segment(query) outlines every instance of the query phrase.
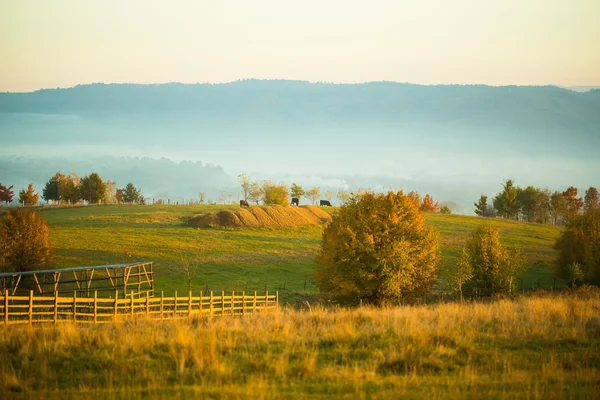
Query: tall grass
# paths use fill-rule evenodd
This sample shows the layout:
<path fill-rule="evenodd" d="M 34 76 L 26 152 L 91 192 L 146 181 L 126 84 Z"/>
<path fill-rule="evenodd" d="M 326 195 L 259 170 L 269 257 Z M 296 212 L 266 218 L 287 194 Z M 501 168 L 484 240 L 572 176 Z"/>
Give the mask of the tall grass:
<path fill-rule="evenodd" d="M 596 291 L 584 291 L 575 295 L 527 297 L 490 303 L 447 304 L 379 309 L 370 308 L 336 309 L 315 308 L 303 311 L 285 309 L 276 314 L 157 323 L 140 320 L 98 327 L 67 324 L 51 328 L 8 327 L 0 334 L 0 353 L 4 355 L 0 368 L 0 392 L 10 397 L 68 397 L 89 396 L 141 398 L 150 395 L 155 397 L 274 398 L 594 398 L 600 397 L 600 294 Z"/>

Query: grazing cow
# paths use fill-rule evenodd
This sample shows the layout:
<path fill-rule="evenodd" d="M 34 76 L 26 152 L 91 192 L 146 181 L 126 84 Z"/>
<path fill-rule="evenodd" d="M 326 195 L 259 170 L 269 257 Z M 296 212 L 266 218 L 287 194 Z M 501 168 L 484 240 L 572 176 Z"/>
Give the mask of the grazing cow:
<path fill-rule="evenodd" d="M 249 205 L 248 201 L 244 200 L 240 200 L 240 207 L 249 207 Z"/>
<path fill-rule="evenodd" d="M 320 206 L 332 206 L 330 202 L 331 201 L 325 200 L 320 200 Z"/>
<path fill-rule="evenodd" d="M 294 197 L 293 199 L 292 197 L 291 205 L 294 206 L 294 205 L 299 206 L 299 199 Z"/>

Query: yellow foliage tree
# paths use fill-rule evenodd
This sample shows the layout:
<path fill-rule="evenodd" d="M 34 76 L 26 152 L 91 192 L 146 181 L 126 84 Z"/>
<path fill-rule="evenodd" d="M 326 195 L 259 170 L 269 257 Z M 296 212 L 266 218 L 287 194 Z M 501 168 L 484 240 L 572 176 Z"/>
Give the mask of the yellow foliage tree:
<path fill-rule="evenodd" d="M 425 226 L 424 219 L 418 208 L 410 198 L 400 191 L 381 194 L 366 192 L 359 196 L 352 196 L 344 206 L 333 216 L 333 220 L 324 231 L 321 250 L 316 260 L 319 267 L 315 273 L 316 283 L 325 296 L 343 303 L 353 304 L 362 301 L 376 305 L 395 304 L 421 296 L 429 291 L 437 275 L 437 268 L 440 260 L 438 236 Z"/>
<path fill-rule="evenodd" d="M 39 194 L 34 191 L 32 184 L 29 184 L 27 190 L 21 190 L 19 194 L 19 201 L 25 206 L 31 206 L 36 205 L 39 199 Z"/>
<path fill-rule="evenodd" d="M 5 272 L 11 272 L 15 271 L 19 272 L 38 269 L 42 269 L 52 261 L 53 257 L 53 253 L 49 239 L 49 230 L 45 221 L 38 213 L 29 211 L 22 212 L 18 209 L 14 209 L 8 214 L 0 220 L 0 271 Z"/>

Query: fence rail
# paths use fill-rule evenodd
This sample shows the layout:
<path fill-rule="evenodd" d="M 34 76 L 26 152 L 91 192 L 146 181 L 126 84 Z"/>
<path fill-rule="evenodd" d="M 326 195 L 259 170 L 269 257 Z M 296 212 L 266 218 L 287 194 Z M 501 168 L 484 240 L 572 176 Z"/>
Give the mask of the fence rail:
<path fill-rule="evenodd" d="M 3 325 L 71 322 L 97 324 L 141 317 L 151 320 L 165 320 L 183 318 L 211 316 L 242 315 L 274 310 L 278 308 L 279 298 L 278 293 L 271 295 L 267 292 L 263 295 L 242 293 L 238 294 L 234 292 L 227 295 L 223 292 L 217 295 L 210 292 L 210 296 L 193 296 L 191 292 L 184 296 L 165 297 L 161 292 L 161 297 L 134 298 L 133 295 L 126 298 L 120 299 L 117 291 L 114 298 L 98 297 L 95 291 L 94 297 L 88 298 L 78 297 L 75 291 L 72 296 L 61 296 L 57 293 L 53 296 L 34 296 L 34 292 L 30 291 L 29 296 L 14 296 L 7 294 L 0 296 L 0 313 Z"/>

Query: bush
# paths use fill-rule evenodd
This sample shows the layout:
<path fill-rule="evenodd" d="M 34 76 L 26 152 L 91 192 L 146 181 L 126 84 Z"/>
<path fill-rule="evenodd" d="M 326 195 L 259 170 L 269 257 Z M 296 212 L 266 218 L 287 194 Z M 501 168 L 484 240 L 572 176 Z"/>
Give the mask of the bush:
<path fill-rule="evenodd" d="M 32 270 L 42 269 L 50 264 L 53 259 L 53 253 L 49 239 L 49 229 L 45 221 L 38 213 L 30 211 L 21 212 L 18 208 L 10 211 L 4 218 L 0 220 L 0 268 L 2 272 L 22 272 Z"/>
<path fill-rule="evenodd" d="M 571 284 L 582 283 L 586 283 L 596 285 L 600 285 L 600 210 L 595 209 L 591 209 L 582 216 L 574 216 L 570 218 L 566 227 L 556 242 L 555 247 L 559 251 L 557 275 Z"/>
<path fill-rule="evenodd" d="M 376 194 L 367 192 L 360 196 L 353 196 L 333 217 L 332 221 L 324 231 L 321 250 L 316 261 L 320 266 L 315 273 L 316 283 L 324 295 L 341 303 L 354 304 L 361 300 L 377 305 L 392 304 L 422 296 L 429 291 L 437 274 L 437 267 L 440 261 L 438 236 L 425 227 L 423 217 L 414 201 L 400 191 L 399 193 Z"/>
<path fill-rule="evenodd" d="M 453 289 L 462 296 L 463 292 L 474 295 L 476 290 L 484 295 L 492 295 L 496 293 L 512 293 L 516 287 L 517 275 L 521 272 L 523 265 L 523 257 L 519 250 L 506 248 L 501 242 L 499 229 L 485 224 L 474 231 L 471 237 L 461 251 L 455 265 L 450 268 L 449 273 Z"/>

